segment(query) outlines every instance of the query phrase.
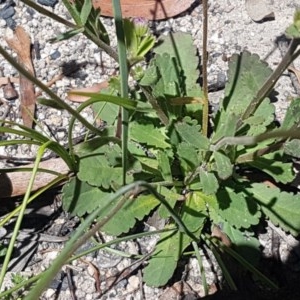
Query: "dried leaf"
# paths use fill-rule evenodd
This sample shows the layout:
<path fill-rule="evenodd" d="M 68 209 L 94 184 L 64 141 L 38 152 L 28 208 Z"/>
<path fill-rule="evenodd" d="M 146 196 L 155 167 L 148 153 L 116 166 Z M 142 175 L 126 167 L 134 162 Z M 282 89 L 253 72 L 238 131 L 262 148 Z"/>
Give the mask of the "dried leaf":
<path fill-rule="evenodd" d="M 290 67 L 289 65 L 288 70 L 293 72 L 297 78 L 299 85 L 300 83 L 300 71 L 297 69 L 291 66 Z"/>
<path fill-rule="evenodd" d="M 90 87 L 75 89 L 70 90 L 68 94 L 68 98 L 70 101 L 77 102 L 84 102 L 88 100 L 89 98 L 89 97 L 78 95 L 76 95 L 76 92 L 99 92 L 99 91 L 108 87 L 108 81 L 105 81 L 94 85 Z"/>
<path fill-rule="evenodd" d="M 15 31 L 12 37 L 7 37 L 6 41 L 11 48 L 17 53 L 18 60 L 21 65 L 29 72 L 33 75 L 35 74 L 34 69 L 31 58 L 31 50 L 30 52 L 31 44 L 30 37 L 21 26 L 17 26 Z M 27 78 L 20 74 L 20 93 L 21 109 L 21 113 L 24 125 L 31 128 L 33 124 L 33 115 L 34 117 L 36 99 L 34 87 L 31 81 L 30 82 Z"/>
<path fill-rule="evenodd" d="M 227 234 L 223 232 L 219 226 L 214 224 L 212 228 L 211 236 L 214 237 L 215 237 L 221 241 L 222 243 L 228 247 L 231 247 L 231 243 L 232 244 L 230 239 L 227 235 Z"/>
<path fill-rule="evenodd" d="M 11 82 L 9 78 L 8 79 L 8 83 L 3 87 L 3 91 L 4 97 L 6 100 L 13 100 L 17 98 L 18 98 L 18 94 Z"/>
<path fill-rule="evenodd" d="M 15 77 L 9 77 L 11 78 L 5 77 L 0 77 L 0 86 L 8 84 L 9 80 L 12 84 L 13 83 L 19 84 L 20 81 L 19 78 Z"/>

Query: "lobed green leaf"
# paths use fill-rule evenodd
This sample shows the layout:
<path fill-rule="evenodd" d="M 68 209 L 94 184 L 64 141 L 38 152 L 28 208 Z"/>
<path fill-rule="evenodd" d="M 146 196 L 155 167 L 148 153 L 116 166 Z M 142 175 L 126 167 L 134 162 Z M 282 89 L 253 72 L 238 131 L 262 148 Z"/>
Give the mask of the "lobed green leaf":
<path fill-rule="evenodd" d="M 217 193 L 216 196 L 218 200 L 219 206 L 218 210 L 218 214 L 232 226 L 238 229 L 241 228 L 248 228 L 252 225 L 257 225 L 260 219 L 261 213 L 259 207 L 255 201 L 247 196 L 241 189 L 240 187 L 234 187 L 233 185 L 229 185 L 224 188 L 220 188 Z"/>
<path fill-rule="evenodd" d="M 181 122 L 182 123 L 176 123 L 175 126 L 176 130 L 183 141 L 187 142 L 190 145 L 198 149 L 204 150 L 208 150 L 209 146 L 209 141 L 206 137 L 202 135 L 199 129 L 201 128 L 198 125 L 194 126 Z"/>
<path fill-rule="evenodd" d="M 163 134 L 159 128 L 155 128 L 153 124 L 141 124 L 136 122 L 132 122 L 130 127 L 129 130 L 131 139 L 139 143 L 144 143 L 149 146 L 157 148 L 161 148 L 163 149 L 170 148 L 170 144 L 167 141 L 167 136 Z"/>
<path fill-rule="evenodd" d="M 295 236 L 299 235 L 300 231 L 300 198 L 299 194 L 294 194 L 285 192 L 276 187 L 270 187 L 265 184 L 261 183 L 253 183 L 251 187 L 247 188 L 247 191 L 252 194 L 257 201 L 260 205 L 263 212 L 267 217 L 269 217 L 273 224 L 278 225 L 286 231 L 288 231 Z"/>

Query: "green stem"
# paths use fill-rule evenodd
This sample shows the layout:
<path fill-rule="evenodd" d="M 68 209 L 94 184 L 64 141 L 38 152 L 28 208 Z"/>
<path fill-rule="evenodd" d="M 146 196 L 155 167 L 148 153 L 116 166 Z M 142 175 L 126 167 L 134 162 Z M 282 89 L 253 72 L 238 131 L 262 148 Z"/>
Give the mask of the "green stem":
<path fill-rule="evenodd" d="M 202 285 L 204 290 L 204 296 L 207 296 L 208 294 L 208 287 L 205 273 L 205 269 L 204 269 L 202 260 L 198 245 L 197 244 L 195 241 L 192 241 L 192 245 L 194 249 L 196 257 L 198 261 L 199 269 L 202 281 Z"/>
<path fill-rule="evenodd" d="M 278 289 L 278 286 L 267 277 L 258 270 L 249 262 L 236 252 L 232 249 L 223 244 L 222 242 L 217 239 L 208 237 L 209 240 L 215 247 L 220 249 L 228 254 L 241 264 L 242 266 L 254 274 L 264 282 L 271 288 L 276 289 Z"/>
<path fill-rule="evenodd" d="M 108 247 L 125 241 L 138 239 L 139 238 L 145 237 L 158 234 L 165 232 L 174 231 L 178 229 L 176 227 L 172 228 L 171 228 L 154 231 L 148 232 L 139 233 L 118 238 L 115 239 L 106 243 L 101 244 L 84 251 L 79 254 L 72 256 L 67 262 L 67 263 L 71 263 L 73 261 L 89 254 L 93 252 L 98 251 L 102 249 L 109 251 L 114 250 L 113 248 Z M 14 286 L 10 289 L 0 293 L 0 299 L 5 299 L 3 298 L 12 294 L 12 293 L 17 291 L 38 280 L 42 277 L 44 276 L 45 271 L 42 273 L 38 274 L 38 275 L 31 278 Z M 134 257 L 138 257 L 138 254 L 137 256 Z M 129 256 L 132 257 L 132 255 Z"/>
<path fill-rule="evenodd" d="M 202 235 L 202 238 L 211 250 L 219 265 L 222 271 L 222 273 L 229 286 L 231 290 L 237 291 L 237 288 L 235 283 L 232 278 L 232 277 L 229 272 L 223 261 L 221 256 L 219 253 L 219 247 L 218 247 L 213 243 L 213 239 L 208 238 L 206 235 Z"/>
<path fill-rule="evenodd" d="M 291 43 L 285 55 L 275 70 L 266 81 L 258 92 L 254 99 L 251 102 L 245 111 L 238 123 L 236 128 L 240 128 L 243 120 L 245 120 L 251 116 L 262 102 L 269 94 L 276 83 L 282 74 L 288 67 L 300 54 L 300 49 L 296 51 L 300 43 L 300 39 L 292 39 Z"/>
<path fill-rule="evenodd" d="M 41 146 L 38 151 L 37 153 L 37 157 L 32 171 L 32 175 L 28 184 L 28 187 L 24 196 L 19 215 L 16 222 L 11 240 L 10 241 L 4 261 L 1 269 L 0 276 L 0 291 L 4 280 L 5 274 L 6 274 L 9 263 L 13 250 L 18 234 L 23 218 L 25 211 L 35 179 L 37 173 L 38 167 L 42 157 L 45 150 L 51 142 L 52 141 L 49 141 Z"/>
<path fill-rule="evenodd" d="M 151 185 L 143 181 L 137 181 L 119 189 L 115 194 L 110 194 L 106 196 L 109 204 L 111 203 L 123 195 L 123 197 L 111 211 L 87 232 L 85 232 L 97 218 L 102 207 L 98 208 L 88 216 L 85 220 L 79 227 L 67 243 L 58 257 L 54 261 L 50 267 L 39 280 L 38 282 L 24 299 L 27 300 L 38 299 L 44 290 L 46 288 L 65 262 L 69 259 L 74 251 L 83 244 L 96 232 L 108 222 L 122 207 L 130 196 L 135 194 L 143 188 L 147 189 L 151 193 L 164 205 L 177 225 L 179 230 L 185 233 L 194 240 L 198 239 L 187 229 L 185 225 L 164 197 L 159 194 Z"/>
<path fill-rule="evenodd" d="M 154 110 L 162 123 L 163 124 L 166 126 L 168 126 L 169 122 L 169 120 L 167 116 L 162 109 L 153 95 L 149 92 L 147 88 L 140 85 L 141 90 L 144 94 Z"/>
<path fill-rule="evenodd" d="M 94 42 L 97 46 L 103 50 L 111 57 L 117 62 L 119 61 L 118 53 L 110 46 L 108 45 L 92 33 L 89 29 L 85 28 L 85 30 L 83 33 L 87 38 Z"/>
<path fill-rule="evenodd" d="M 40 13 L 58 22 L 67 26 L 67 27 L 74 28 L 74 29 L 78 27 L 74 24 L 61 17 L 56 14 L 55 14 L 41 6 L 34 2 L 30 0 L 21 0 L 22 2 Z"/>
<path fill-rule="evenodd" d="M 118 45 L 118 51 L 120 72 L 121 84 L 121 97 L 128 98 L 128 69 L 126 49 L 125 38 L 120 1 L 121 0 L 113 0 L 113 7 L 114 15 Z M 129 114 L 128 110 L 122 107 L 122 156 L 123 178 L 123 185 L 127 184 L 126 183 L 127 163 L 128 153 L 128 138 Z"/>
<path fill-rule="evenodd" d="M 237 158 L 235 162 L 238 164 L 246 163 L 248 162 L 252 162 L 257 158 L 263 156 L 267 154 L 278 150 L 282 147 L 284 142 L 283 141 L 279 141 L 274 144 L 271 145 L 255 151 L 241 155 Z"/>
<path fill-rule="evenodd" d="M 203 19 L 202 23 L 203 29 L 203 35 L 202 56 L 202 67 L 203 89 L 203 99 L 202 120 L 202 134 L 207 137 L 208 135 L 209 110 L 208 90 L 207 69 L 208 54 L 207 53 L 207 43 L 208 21 L 208 5 L 207 0 L 203 0 L 202 2 L 203 8 Z"/>
<path fill-rule="evenodd" d="M 268 132 L 256 136 L 252 136 L 230 137 L 225 137 L 223 138 L 218 142 L 215 145 L 211 145 L 210 149 L 211 151 L 215 151 L 219 150 L 222 146 L 227 145 L 245 145 L 249 146 L 258 144 L 260 142 L 270 139 L 275 139 L 279 138 L 285 140 L 289 138 L 298 139 L 300 139 L 300 134 L 299 130 L 296 129 L 298 128 L 293 128 L 289 130 L 275 130 Z"/>

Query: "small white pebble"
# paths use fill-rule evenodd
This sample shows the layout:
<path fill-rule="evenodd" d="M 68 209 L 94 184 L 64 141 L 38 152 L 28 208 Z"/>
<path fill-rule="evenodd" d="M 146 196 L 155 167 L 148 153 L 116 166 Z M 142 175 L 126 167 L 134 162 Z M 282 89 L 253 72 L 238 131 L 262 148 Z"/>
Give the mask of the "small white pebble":
<path fill-rule="evenodd" d="M 138 289 L 139 285 L 139 281 L 140 283 L 138 276 L 135 275 L 128 278 L 128 283 L 127 290 L 129 291 L 133 291 L 137 289 Z"/>

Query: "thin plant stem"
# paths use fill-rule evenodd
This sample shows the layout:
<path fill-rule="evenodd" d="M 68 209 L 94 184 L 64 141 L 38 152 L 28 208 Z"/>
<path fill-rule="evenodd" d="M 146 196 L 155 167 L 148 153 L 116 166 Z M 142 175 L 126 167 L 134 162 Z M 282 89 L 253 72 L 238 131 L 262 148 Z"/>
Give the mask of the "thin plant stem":
<path fill-rule="evenodd" d="M 299 139 L 300 139 L 300 133 L 298 129 L 296 128 L 292 128 L 288 130 L 280 130 L 282 129 L 266 132 L 256 136 L 245 136 L 229 137 L 225 137 L 223 138 L 214 145 L 211 145 L 210 150 L 212 151 L 216 151 L 220 149 L 222 147 L 226 145 L 244 145 L 248 146 L 255 145 L 266 140 L 273 139 L 282 139 L 279 141 L 283 142 L 282 141 L 290 138 Z M 238 162 L 241 163 L 241 161 Z"/>
<path fill-rule="evenodd" d="M 43 154 L 48 146 L 53 141 L 49 141 L 42 145 L 39 149 L 37 153 L 37 157 L 32 171 L 32 175 L 29 182 L 28 187 L 24 196 L 21 206 L 20 212 L 15 225 L 12 237 L 11 238 L 3 264 L 0 273 L 0 291 L 1 289 L 8 266 L 13 250 L 23 218 L 25 211 L 30 195 L 34 182 L 37 172 L 39 164 L 42 158 Z"/>
<path fill-rule="evenodd" d="M 139 238 L 145 237 L 158 234 L 165 232 L 174 231 L 178 229 L 176 227 L 172 228 L 171 228 L 154 231 L 135 234 L 130 235 L 114 239 L 114 240 L 98 245 L 73 256 L 68 259 L 66 263 L 70 263 L 75 260 L 87 255 L 91 253 L 102 249 L 105 250 L 116 250 L 108 247 L 125 241 L 138 239 Z M 45 271 L 33 277 L 12 287 L 12 288 L 1 293 L 0 294 L 0 299 L 1 299 L 6 296 L 10 295 L 14 292 L 38 280 L 43 276 L 44 276 Z M 132 257 L 132 254 L 127 257 Z"/>
<path fill-rule="evenodd" d="M 269 285 L 269 287 L 274 289 L 278 289 L 278 286 L 267 277 L 258 270 L 250 263 L 235 251 L 223 244 L 220 240 L 213 238 L 208 237 L 208 239 L 215 247 L 220 249 L 228 254 L 241 264 L 243 267 L 247 269 L 258 277 L 264 282 Z"/>
<path fill-rule="evenodd" d="M 236 285 L 232 278 L 221 257 L 219 253 L 218 248 L 213 242 L 212 240 L 207 237 L 203 235 L 202 236 L 203 239 L 207 245 L 211 250 L 218 263 L 226 280 L 231 290 L 235 290 L 236 292 L 237 288 Z"/>
<path fill-rule="evenodd" d="M 126 50 L 124 29 L 123 24 L 121 8 L 120 4 L 120 0 L 113 0 L 113 7 L 115 23 L 117 39 L 118 43 L 118 51 L 120 72 L 121 84 L 121 97 L 128 98 L 128 67 Z M 122 107 L 121 119 L 122 121 L 122 164 L 123 172 L 122 176 L 123 180 L 123 185 L 127 184 L 126 183 L 127 161 L 128 154 L 127 156 L 128 151 L 127 146 L 128 148 L 128 139 L 129 113 L 126 108 Z"/>
<path fill-rule="evenodd" d="M 120 210 L 127 200 L 129 196 L 134 195 L 144 189 L 148 190 L 151 193 L 165 206 L 168 211 L 181 232 L 183 232 L 196 241 L 197 239 L 192 232 L 190 232 L 177 214 L 164 197 L 157 192 L 155 188 L 148 183 L 143 181 L 137 181 L 121 188 L 114 194 L 110 194 L 106 196 L 109 203 L 111 203 L 123 195 L 122 199 L 118 203 L 112 210 L 93 227 L 88 232 L 84 233 L 90 226 L 97 217 L 102 209 L 102 207 L 98 208 L 87 217 L 83 223 L 82 223 L 68 242 L 58 257 L 54 261 L 49 269 L 43 275 L 38 282 L 24 299 L 27 300 L 38 299 L 46 287 L 48 286 L 52 279 L 79 246 L 85 243 L 89 238 L 109 221 L 111 220 L 116 213 Z"/>
<path fill-rule="evenodd" d="M 207 71 L 207 63 L 208 59 L 207 48 L 208 23 L 208 2 L 207 0 L 203 0 L 202 2 L 203 8 L 203 18 L 202 22 L 203 30 L 202 54 L 202 68 L 203 90 L 203 99 L 202 120 L 202 134 L 207 137 L 208 133 L 208 129 L 209 109 L 208 88 Z"/>
<path fill-rule="evenodd" d="M 86 230 L 98 216 L 101 209 L 97 209 L 87 217 L 68 242 L 60 254 L 53 262 L 50 268 L 45 272 L 43 277 L 41 277 L 37 284 L 36 284 L 25 298 L 25 300 L 38 299 L 54 277 L 61 268 L 77 248 L 83 244 L 113 217 L 121 208 L 125 203 L 128 197 L 123 196 L 122 200 L 109 212 L 107 216 L 103 218 L 93 227 L 88 232 L 84 233 Z M 129 191 L 137 186 L 133 183 L 132 185 L 126 186 L 120 189 L 117 193 L 108 195 L 111 201 L 112 201 L 118 198 Z"/>
<path fill-rule="evenodd" d="M 20 1 L 32 8 L 38 12 L 58 22 L 67 26 L 67 27 L 74 28 L 74 29 L 78 27 L 75 24 L 68 21 L 64 18 L 61 17 L 56 14 L 55 14 L 41 6 L 31 0 L 22 0 Z"/>
<path fill-rule="evenodd" d="M 196 257 L 197 258 L 200 271 L 200 273 L 202 281 L 202 285 L 204 289 L 204 296 L 207 296 L 208 294 L 208 287 L 205 272 L 203 265 L 202 259 L 200 253 L 199 248 L 196 242 L 194 241 L 192 241 L 192 245 L 194 249 Z"/>

